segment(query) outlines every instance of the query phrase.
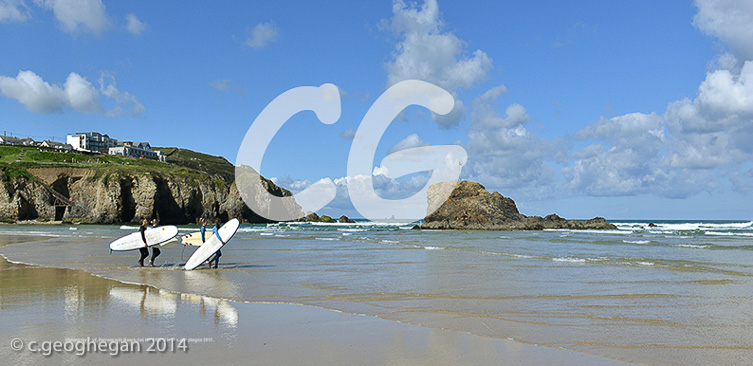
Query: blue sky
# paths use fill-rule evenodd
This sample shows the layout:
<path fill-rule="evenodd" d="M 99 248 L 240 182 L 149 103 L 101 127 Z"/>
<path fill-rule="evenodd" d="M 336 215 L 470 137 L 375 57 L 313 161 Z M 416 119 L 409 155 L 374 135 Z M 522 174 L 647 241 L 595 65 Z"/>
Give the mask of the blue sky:
<path fill-rule="evenodd" d="M 261 173 L 296 191 L 326 176 L 339 184 L 338 198 L 320 213 L 355 215 L 343 187 L 352 132 L 375 99 L 391 84 L 409 78 L 427 80 L 453 93 L 458 107 L 449 118 L 434 118 L 417 108 L 410 109 L 391 125 L 378 147 L 377 162 L 393 148 L 424 145 L 461 144 L 470 154 L 462 176 L 515 199 L 523 213 L 542 215 L 554 212 L 566 217 L 752 219 L 753 162 L 753 56 L 753 4 L 730 0 L 604 2 L 584 1 L 347 2 L 343 1 L 277 2 L 182 2 L 71 0 L 0 0 L 0 129 L 22 137 L 63 139 L 70 132 L 97 130 L 123 140 L 146 140 L 157 146 L 180 146 L 234 160 L 246 130 L 265 106 L 278 95 L 297 86 L 333 83 L 342 91 L 342 117 L 333 125 L 320 124 L 312 113 L 298 114 L 283 127 L 265 155 Z M 401 179 L 374 179 L 384 197 L 403 197 L 421 188 L 421 174 Z"/>

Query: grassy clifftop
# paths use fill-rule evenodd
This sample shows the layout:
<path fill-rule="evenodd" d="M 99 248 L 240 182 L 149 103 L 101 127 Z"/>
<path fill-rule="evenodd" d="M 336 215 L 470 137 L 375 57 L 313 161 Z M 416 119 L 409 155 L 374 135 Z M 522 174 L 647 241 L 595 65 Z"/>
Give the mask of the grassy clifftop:
<path fill-rule="evenodd" d="M 95 170 L 98 177 L 110 173 L 120 173 L 131 174 L 149 172 L 164 175 L 179 175 L 202 180 L 207 179 L 223 181 L 228 184 L 232 183 L 234 179 L 234 167 L 226 158 L 199 153 L 187 149 L 173 148 L 154 148 L 167 154 L 167 162 L 112 155 L 91 155 L 73 152 L 58 152 L 41 150 L 35 147 L 0 146 L 0 165 L 8 175 L 27 175 L 26 170 L 32 168 L 85 168 Z"/>

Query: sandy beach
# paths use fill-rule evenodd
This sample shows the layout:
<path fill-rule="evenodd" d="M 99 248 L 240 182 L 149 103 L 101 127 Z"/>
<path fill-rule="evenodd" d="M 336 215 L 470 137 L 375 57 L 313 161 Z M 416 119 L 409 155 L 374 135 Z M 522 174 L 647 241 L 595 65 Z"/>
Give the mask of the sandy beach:
<path fill-rule="evenodd" d="M 429 328 L 364 316 L 348 314 L 303 305 L 235 302 L 203 296 L 172 293 L 143 285 L 131 285 L 97 277 L 80 270 L 46 268 L 10 263 L 3 259 L 0 263 L 0 306 L 3 328 L 0 337 L 0 357 L 12 364 L 132 364 L 136 362 L 150 364 L 201 364 L 219 362 L 234 364 L 336 365 L 352 364 L 375 365 L 446 365 L 491 364 L 528 365 L 534 364 L 605 365 L 624 363 L 583 353 L 473 335 L 456 331 Z M 117 351 L 90 349 L 88 353 L 79 356 L 77 351 L 45 352 L 43 342 L 83 342 L 88 339 L 125 343 L 136 341 L 142 346 L 140 350 Z M 167 348 L 161 353 L 156 346 L 149 352 L 150 339 L 187 339 L 187 349 Z M 2 244 L 51 239 L 26 236 L 4 236 Z M 11 349 L 14 338 L 24 342 L 21 351 Z"/>

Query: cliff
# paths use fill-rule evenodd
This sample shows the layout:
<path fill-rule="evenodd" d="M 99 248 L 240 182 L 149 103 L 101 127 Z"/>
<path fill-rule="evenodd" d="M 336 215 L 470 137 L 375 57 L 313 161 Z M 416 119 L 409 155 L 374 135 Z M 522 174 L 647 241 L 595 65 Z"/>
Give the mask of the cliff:
<path fill-rule="evenodd" d="M 223 220 L 236 217 L 245 222 L 262 223 L 269 221 L 250 210 L 243 202 L 234 184 L 233 165 L 225 159 L 176 148 L 168 148 L 168 163 L 124 157 L 45 152 L 30 148 L 14 148 L 21 151 L 16 161 L 3 165 L 0 174 L 0 221 L 10 222 L 24 220 L 53 221 L 51 220 L 102 224 L 135 223 L 143 219 L 159 218 L 162 224 L 181 224 L 194 223 L 200 218 L 219 218 Z M 262 177 L 261 184 L 257 189 L 263 189 L 277 196 L 291 196 L 290 192 L 275 185 L 270 181 Z M 0 152 L 0 162 L 14 152 L 5 146 Z M 300 212 L 301 208 L 295 204 L 281 208 L 294 213 Z"/>
<path fill-rule="evenodd" d="M 585 221 L 567 220 L 554 214 L 545 217 L 527 216 L 520 213 L 514 201 L 497 192 L 489 193 L 482 184 L 466 181 L 461 181 L 456 183 L 448 199 L 440 205 L 438 209 L 426 217 L 420 228 L 425 229 L 498 230 L 531 230 L 554 229 L 617 229 L 614 225 L 599 217 Z M 437 196 L 443 185 L 455 183 L 454 182 L 433 184 L 428 190 L 429 207 L 435 207 L 440 204 Z"/>

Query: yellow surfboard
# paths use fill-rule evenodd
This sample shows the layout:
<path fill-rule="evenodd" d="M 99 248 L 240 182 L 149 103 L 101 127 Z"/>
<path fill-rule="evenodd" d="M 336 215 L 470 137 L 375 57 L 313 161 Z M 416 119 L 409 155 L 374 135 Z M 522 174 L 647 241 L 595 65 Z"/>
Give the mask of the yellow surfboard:
<path fill-rule="evenodd" d="M 181 242 L 183 245 L 196 246 L 201 246 L 203 243 L 201 239 L 201 232 L 194 232 L 194 233 L 183 235 L 181 238 Z M 207 230 L 205 233 L 205 240 L 208 240 L 212 234 L 212 230 Z"/>

